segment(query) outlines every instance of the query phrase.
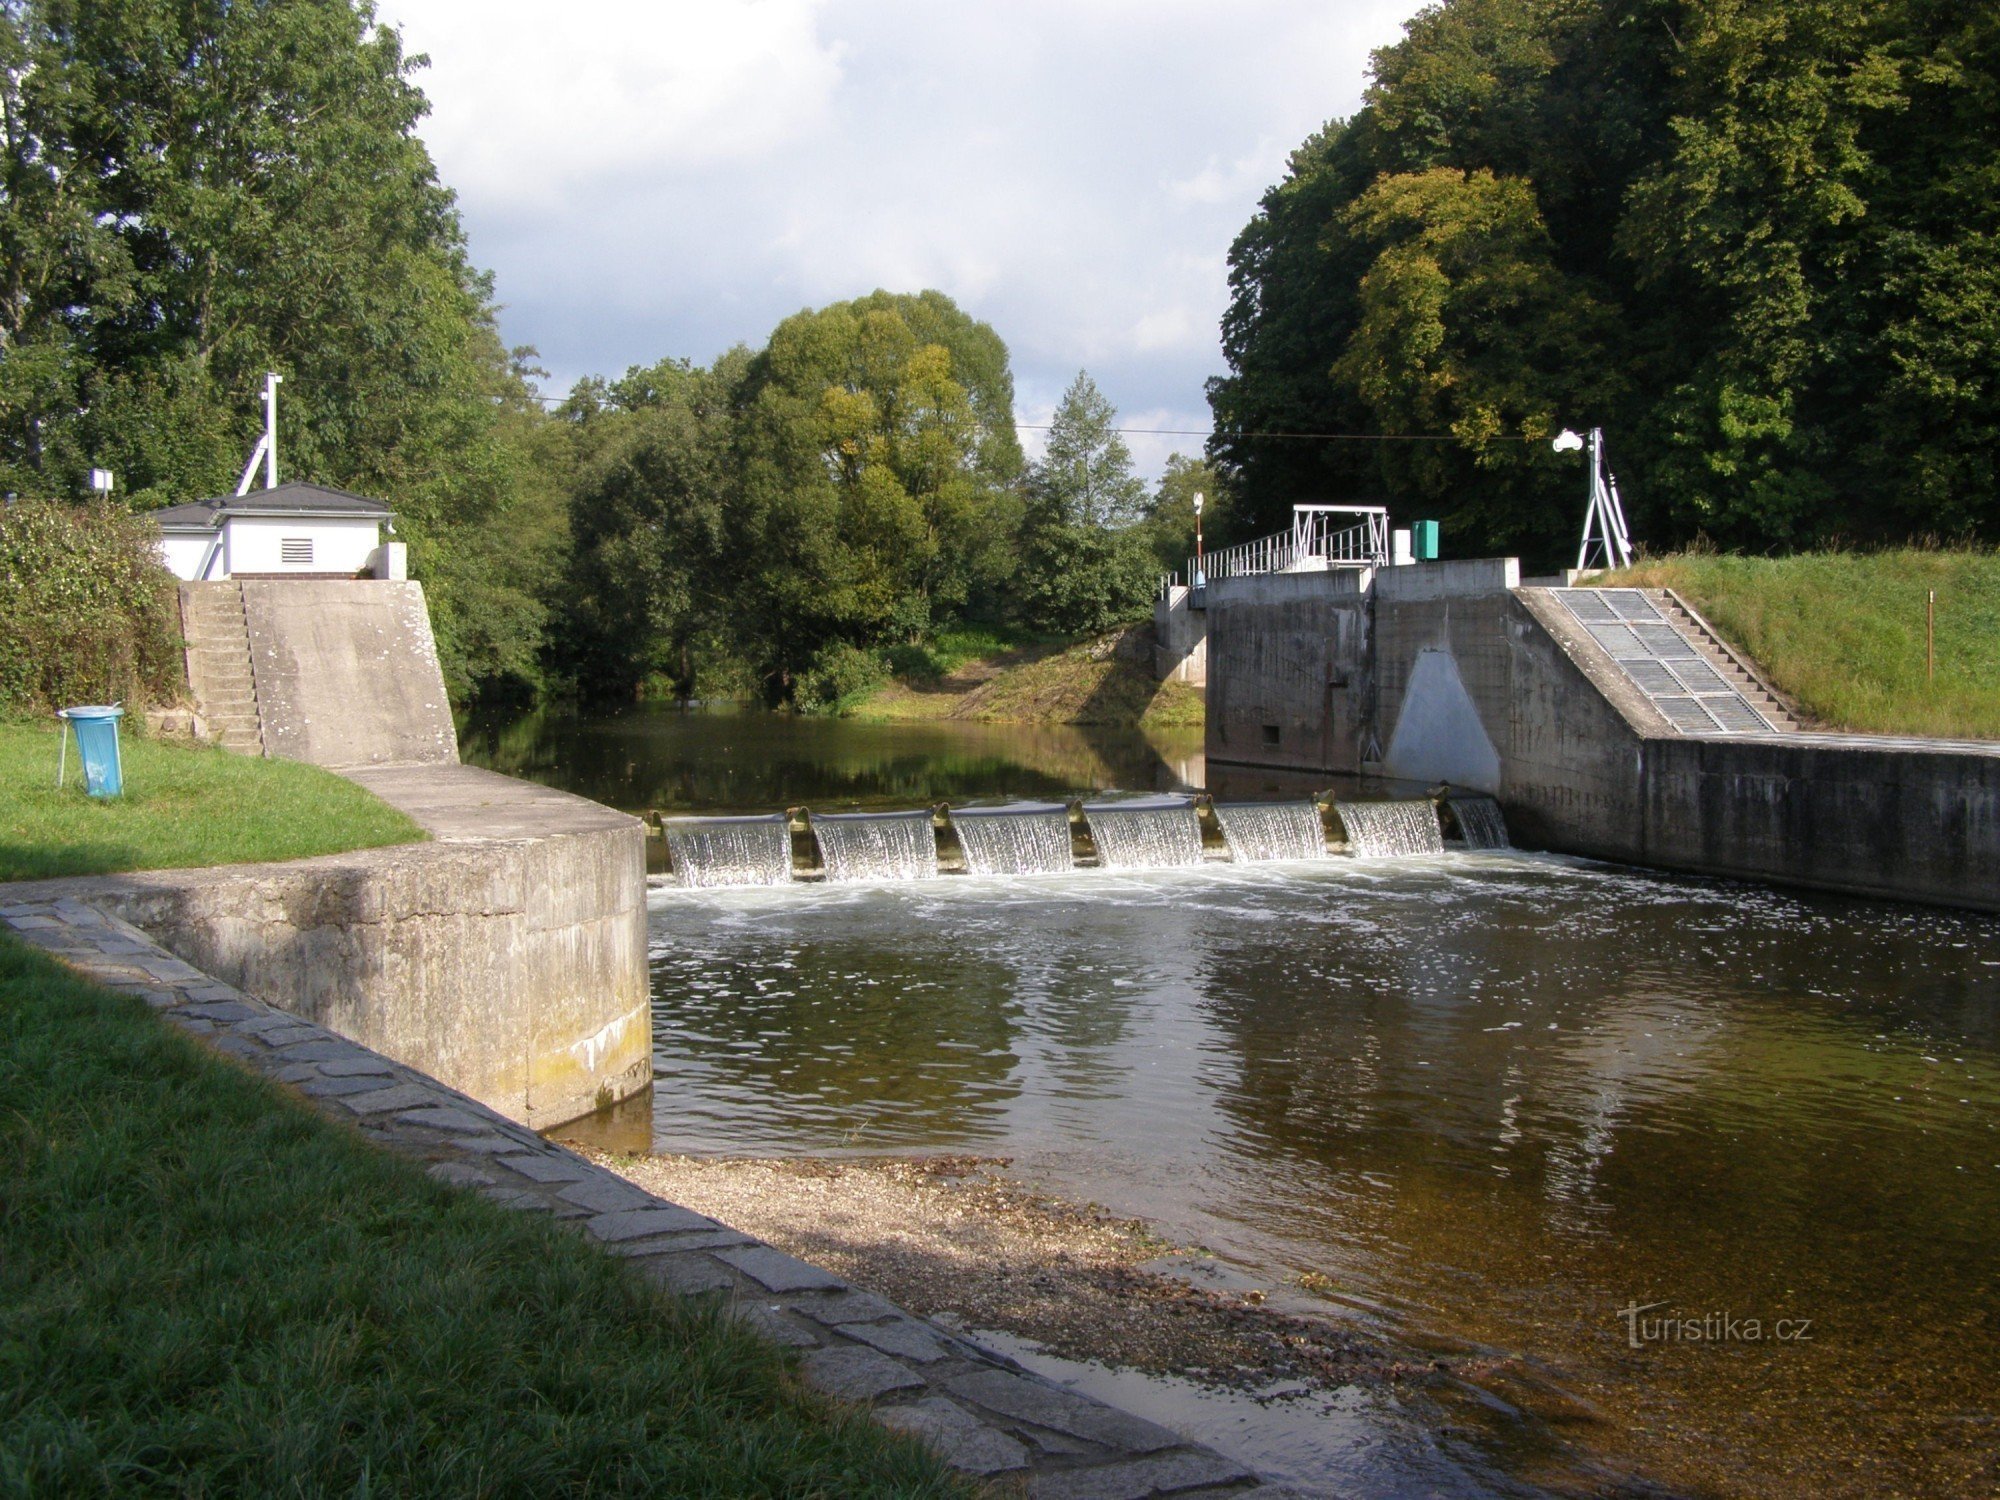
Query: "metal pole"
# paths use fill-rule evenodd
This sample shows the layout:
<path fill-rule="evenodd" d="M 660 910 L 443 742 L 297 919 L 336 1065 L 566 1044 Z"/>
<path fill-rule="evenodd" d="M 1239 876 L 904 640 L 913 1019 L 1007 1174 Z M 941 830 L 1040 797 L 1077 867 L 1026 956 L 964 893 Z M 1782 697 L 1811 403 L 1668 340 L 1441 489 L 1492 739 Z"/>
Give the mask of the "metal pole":
<path fill-rule="evenodd" d="M 265 449 L 266 489 L 276 488 L 278 482 L 277 453 L 277 389 L 282 377 L 274 372 L 267 372 L 265 391 L 266 403 L 266 440 Z"/>
<path fill-rule="evenodd" d="M 1926 642 L 1927 682 L 1934 685 L 1935 673 L 1935 615 L 1936 593 L 1933 589 L 1928 591 L 1927 604 L 1927 635 Z"/>

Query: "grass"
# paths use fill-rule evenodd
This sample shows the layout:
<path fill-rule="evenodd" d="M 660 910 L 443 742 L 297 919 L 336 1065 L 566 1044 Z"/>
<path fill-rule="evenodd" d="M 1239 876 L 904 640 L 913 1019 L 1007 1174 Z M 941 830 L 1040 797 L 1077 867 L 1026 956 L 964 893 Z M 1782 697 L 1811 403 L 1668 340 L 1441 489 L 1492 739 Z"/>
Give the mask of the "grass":
<path fill-rule="evenodd" d="M 531 1496 L 961 1494 L 928 1454 L 796 1387 L 777 1353 L 710 1309 L 673 1299 L 559 1225 L 443 1186 L 172 1031 L 138 1001 L 81 981 L 12 939 L 0 941 L 0 1150 L 0 1492 L 8 1495 L 221 1494 Z"/>
<path fill-rule="evenodd" d="M 898 681 L 842 705 L 845 715 L 872 722 L 948 719 L 994 722 L 1161 728 L 1197 728 L 1204 722 L 1201 690 L 1152 677 L 1152 627 L 1136 626 L 1081 641 L 1022 643 L 967 632 L 940 640 L 955 644 L 950 667 L 925 676 L 898 670 Z"/>
<path fill-rule="evenodd" d="M 0 721 L 0 882 L 146 869 L 279 860 L 413 841 L 425 837 L 415 822 L 355 784 L 309 764 L 244 757 L 212 747 L 173 744 L 126 733 L 121 737 L 125 795 L 95 800 L 84 795 L 74 743 L 68 749 L 68 786 L 56 789 L 60 739 L 54 725 Z"/>
<path fill-rule="evenodd" d="M 1824 552 L 1781 558 L 1752 558 L 1695 553 L 1672 556 L 1609 575 L 1602 583 L 1675 588 L 1731 643 L 1755 660 L 1771 682 L 1827 727 L 1878 733 L 2000 739 L 2000 552 L 1909 548 L 1876 553 Z M 1937 593 L 1935 682 L 1926 678 L 1926 598 L 1931 589 Z"/>

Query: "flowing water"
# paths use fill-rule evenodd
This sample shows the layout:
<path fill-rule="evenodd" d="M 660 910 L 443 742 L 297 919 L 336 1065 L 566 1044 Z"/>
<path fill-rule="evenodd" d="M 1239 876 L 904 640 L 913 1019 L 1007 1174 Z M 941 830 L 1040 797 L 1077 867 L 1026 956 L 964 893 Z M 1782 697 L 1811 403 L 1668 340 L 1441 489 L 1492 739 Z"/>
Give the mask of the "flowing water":
<path fill-rule="evenodd" d="M 1060 805 L 1050 807 L 995 809 L 955 809 L 950 817 L 964 857 L 967 872 L 974 875 L 1061 873 L 1074 869 L 1072 832 L 1067 808 Z"/>
<path fill-rule="evenodd" d="M 811 827 L 827 879 L 834 882 L 932 879 L 939 875 L 935 832 L 930 811 L 873 814 L 814 814 Z"/>
<path fill-rule="evenodd" d="M 1325 1397 L 1216 1396 L 1094 1366 L 1056 1372 L 1240 1454 L 1306 1490 L 1361 1495 L 1600 1493 L 1742 1496 L 1992 1495 L 2000 1439 L 2000 920 L 1506 852 L 869 884 L 657 891 L 651 915 L 657 1098 L 584 1128 L 634 1132 L 660 1149 L 745 1155 L 944 1151 L 1000 1155 L 1052 1191 L 1153 1220 L 1170 1239 L 1206 1246 L 1282 1304 L 1310 1302 L 1461 1370 L 1468 1392 L 1348 1387 Z M 1046 739 L 978 741 L 979 774 L 924 740 L 903 760 L 886 740 L 844 738 L 814 727 L 837 775 L 910 807 L 941 797 L 1056 797 L 1198 784 L 1163 756 L 1051 758 Z M 804 801 L 790 727 L 715 725 L 732 749 L 724 810 Z M 687 785 L 671 753 L 630 773 L 633 784 Z M 1241 777 L 1227 796 L 1300 795 L 1310 786 Z"/>
<path fill-rule="evenodd" d="M 1327 858 L 1326 838 L 1318 805 L 1308 801 L 1279 803 L 1216 803 L 1213 807 L 1233 861 L 1240 862 L 1315 859 Z"/>
<path fill-rule="evenodd" d="M 671 868 L 680 885 L 688 887 L 718 887 L 736 885 L 775 885 L 788 883 L 793 879 L 791 839 L 785 816 L 781 814 L 769 816 L 663 820 L 663 834 L 668 848 Z"/>
<path fill-rule="evenodd" d="M 1132 870 L 1166 868 L 1200 864 L 1203 858 L 1199 818 L 1191 801 L 1178 801 L 1168 804 L 1086 804 L 1083 810 L 1101 866 L 1107 869 Z"/>
<path fill-rule="evenodd" d="M 1335 811 L 1348 835 L 1349 852 L 1356 857 L 1369 858 L 1443 853 L 1442 831 L 1435 804 L 1427 798 L 1395 801 L 1339 801 Z"/>
<path fill-rule="evenodd" d="M 1476 850 L 1497 850 L 1511 847 L 1503 811 L 1497 801 L 1490 796 L 1454 795 L 1448 800 L 1467 847 Z"/>

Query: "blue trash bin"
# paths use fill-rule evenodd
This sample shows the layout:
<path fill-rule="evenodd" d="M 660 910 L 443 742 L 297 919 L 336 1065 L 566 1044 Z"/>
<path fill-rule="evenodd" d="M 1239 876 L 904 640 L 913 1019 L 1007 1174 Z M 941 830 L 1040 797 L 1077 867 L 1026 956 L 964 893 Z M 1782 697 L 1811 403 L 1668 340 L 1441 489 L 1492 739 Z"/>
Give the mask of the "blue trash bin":
<path fill-rule="evenodd" d="M 94 798 L 122 795 L 122 765 L 119 740 L 119 722 L 125 713 L 121 706 L 81 706 L 60 710 L 59 715 L 74 733 L 84 774 L 86 793 Z"/>

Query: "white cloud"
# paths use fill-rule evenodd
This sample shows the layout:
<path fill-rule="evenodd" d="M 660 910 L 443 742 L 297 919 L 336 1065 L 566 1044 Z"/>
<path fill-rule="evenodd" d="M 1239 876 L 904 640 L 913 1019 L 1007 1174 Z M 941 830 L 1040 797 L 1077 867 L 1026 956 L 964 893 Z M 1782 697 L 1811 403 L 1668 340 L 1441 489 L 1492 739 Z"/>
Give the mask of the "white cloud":
<path fill-rule="evenodd" d="M 1081 366 L 1123 411 L 1176 414 L 1154 425 L 1207 427 L 1202 381 L 1223 370 L 1215 326 L 1227 300 L 1224 254 L 1295 146 L 1327 119 L 1357 106 L 1368 52 L 1393 38 L 1417 0 L 1253 0 L 1227 7 L 1184 0 L 1015 0 L 1007 5 L 896 0 L 679 0 L 648 5 L 581 0 L 560 11 L 518 0 L 381 0 L 382 12 L 433 65 L 420 79 L 436 109 L 422 129 L 446 183 L 458 190 L 475 261 L 494 270 L 507 340 L 538 345 L 558 384 L 674 354 L 706 360 L 735 342 L 760 343 L 783 315 L 870 290 L 940 288 L 996 327 L 1011 349 L 1025 417 L 1030 391 L 1053 402 Z"/>

